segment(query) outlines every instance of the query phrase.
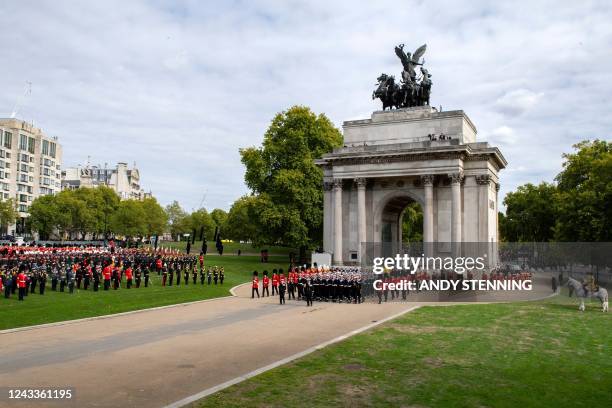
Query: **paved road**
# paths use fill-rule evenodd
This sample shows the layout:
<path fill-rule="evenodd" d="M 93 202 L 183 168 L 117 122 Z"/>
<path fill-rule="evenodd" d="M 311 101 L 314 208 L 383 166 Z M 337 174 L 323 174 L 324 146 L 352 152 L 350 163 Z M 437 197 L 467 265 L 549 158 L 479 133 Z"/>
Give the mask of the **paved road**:
<path fill-rule="evenodd" d="M 248 299 L 249 288 L 244 286 L 238 289 L 235 297 L 125 315 L 16 332 L 0 334 L 0 387 L 74 387 L 76 396 L 75 407 L 156 407 L 163 406 L 234 378 L 371 323 L 407 309 L 414 304 L 391 303 L 382 305 L 368 304 L 357 305 L 318 303 L 307 309 L 304 303 L 291 301 L 284 306 L 277 305 L 275 298 Z"/>

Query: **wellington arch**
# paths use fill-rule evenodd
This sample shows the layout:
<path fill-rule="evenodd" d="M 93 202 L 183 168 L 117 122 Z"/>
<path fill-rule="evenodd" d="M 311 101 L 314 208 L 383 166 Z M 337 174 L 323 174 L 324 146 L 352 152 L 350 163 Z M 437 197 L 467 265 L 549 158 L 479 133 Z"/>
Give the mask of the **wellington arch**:
<path fill-rule="evenodd" d="M 401 248 L 401 213 L 410 202 L 417 202 L 423 210 L 423 239 L 425 247 L 435 248 L 437 253 L 451 253 L 456 243 L 496 243 L 498 239 L 498 207 L 499 171 L 507 166 L 507 162 L 498 148 L 476 140 L 476 127 L 462 110 L 440 112 L 428 105 L 422 106 L 374 112 L 370 119 L 348 121 L 343 124 L 344 145 L 316 161 L 324 173 L 324 250 L 332 254 L 334 265 L 358 264 L 364 256 L 366 244 L 391 243 Z"/>

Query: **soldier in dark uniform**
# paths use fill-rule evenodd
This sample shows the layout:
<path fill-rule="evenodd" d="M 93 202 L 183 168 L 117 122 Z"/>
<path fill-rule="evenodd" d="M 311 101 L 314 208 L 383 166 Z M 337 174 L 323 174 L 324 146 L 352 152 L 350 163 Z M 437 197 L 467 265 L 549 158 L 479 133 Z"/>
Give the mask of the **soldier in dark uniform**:
<path fill-rule="evenodd" d="M 145 288 L 148 287 L 149 283 L 150 276 L 149 278 L 150 271 L 149 267 L 145 267 L 144 272 L 144 276 Z"/>
<path fill-rule="evenodd" d="M 60 265 L 59 275 L 60 287 L 60 292 L 64 292 L 64 291 L 66 284 L 66 273 L 65 266 L 62 261 L 62 263 Z"/>
<path fill-rule="evenodd" d="M 51 287 L 52 291 L 56 291 L 57 290 L 58 278 L 58 274 L 57 265 L 54 263 L 51 270 L 52 278 Z"/>
<path fill-rule="evenodd" d="M 220 284 L 223 285 L 225 277 L 224 268 L 225 267 L 221 267 L 220 269 L 219 276 Z"/>
<path fill-rule="evenodd" d="M 38 279 L 39 285 L 39 293 L 40 295 L 44 295 L 47 277 L 47 275 L 44 269 L 41 269 L 40 274 Z"/>
<path fill-rule="evenodd" d="M 38 274 L 38 267 L 34 266 L 32 270 L 30 282 L 30 293 L 35 293 Z"/>
<path fill-rule="evenodd" d="M 137 264 L 135 271 L 135 280 L 136 288 L 140 288 L 141 282 L 141 276 L 142 274 L 141 269 L 141 265 L 139 264 Z"/>
<path fill-rule="evenodd" d="M 195 286 L 197 284 L 197 280 L 198 272 L 197 268 L 194 264 L 192 270 L 192 281 Z"/>
<path fill-rule="evenodd" d="M 98 292 L 99 288 L 101 273 L 101 265 L 97 263 L 96 263 L 92 271 L 93 275 L 93 288 L 94 292 Z"/>
<path fill-rule="evenodd" d="M 168 264 L 168 286 L 172 286 L 173 285 L 174 275 L 174 270 L 170 261 Z"/>
<path fill-rule="evenodd" d="M 185 265 L 183 265 L 184 271 L 184 279 L 185 285 L 188 285 L 189 283 L 189 265 L 188 263 Z"/>
<path fill-rule="evenodd" d="M 215 285 L 217 285 L 218 281 L 218 269 L 216 265 L 213 270 L 213 280 Z"/>
<path fill-rule="evenodd" d="M 307 306 L 312 306 L 313 304 L 313 288 L 310 282 L 307 279 L 303 287 L 304 295 L 306 299 L 307 303 Z"/>
<path fill-rule="evenodd" d="M 181 272 L 182 272 L 180 268 L 179 263 L 175 261 L 175 262 L 172 263 L 173 267 L 173 269 L 176 268 L 175 272 L 176 272 L 177 279 L 176 284 L 178 286 L 180 286 L 181 280 Z"/>
<path fill-rule="evenodd" d="M 212 281 L 212 274 L 211 269 L 212 268 L 208 267 L 207 272 L 207 284 L 210 285 L 211 285 Z"/>
<path fill-rule="evenodd" d="M 203 266 L 200 270 L 199 274 L 200 276 L 200 281 L 201 285 L 204 285 L 205 279 L 205 270 Z"/>
<path fill-rule="evenodd" d="M 279 284 L 278 289 L 279 297 L 279 301 L 281 305 L 285 304 L 285 294 L 287 286 L 286 285 L 286 281 L 284 275 L 281 273 L 279 273 Z"/>

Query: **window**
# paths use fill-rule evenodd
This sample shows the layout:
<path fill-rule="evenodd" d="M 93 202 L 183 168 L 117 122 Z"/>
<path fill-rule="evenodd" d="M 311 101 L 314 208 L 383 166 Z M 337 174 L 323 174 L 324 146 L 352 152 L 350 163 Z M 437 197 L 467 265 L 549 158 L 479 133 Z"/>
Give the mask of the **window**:
<path fill-rule="evenodd" d="M 47 155 L 49 154 L 49 142 L 47 140 L 43 140 L 42 143 L 42 154 Z"/>
<path fill-rule="evenodd" d="M 4 147 L 10 149 L 12 148 L 12 133 L 4 131 L 3 145 Z"/>
<path fill-rule="evenodd" d="M 20 134 L 19 147 L 19 149 L 23 150 L 27 150 L 28 137 L 26 135 Z"/>
<path fill-rule="evenodd" d="M 27 202 L 28 200 L 28 196 L 25 194 L 19 194 L 19 202 Z"/>
<path fill-rule="evenodd" d="M 21 173 L 23 174 L 19 174 L 19 176 L 18 180 L 22 182 L 28 182 L 28 178 L 27 174 L 25 174 Z"/>
<path fill-rule="evenodd" d="M 33 137 L 29 137 L 28 140 L 28 151 L 32 154 L 36 153 L 35 152 L 35 140 Z"/>
<path fill-rule="evenodd" d="M 56 143 L 52 142 L 50 142 L 50 153 L 49 155 L 54 158 L 55 158 L 56 152 Z"/>
<path fill-rule="evenodd" d="M 29 176 L 29 182 L 33 182 L 34 180 L 35 179 L 31 176 Z"/>
<path fill-rule="evenodd" d="M 27 154 L 23 154 L 23 153 L 19 155 L 19 156 L 20 161 L 27 162 L 25 163 L 29 162 L 29 156 Z"/>
<path fill-rule="evenodd" d="M 19 212 L 27 212 L 28 208 L 28 206 L 24 204 L 20 204 L 19 207 Z"/>
<path fill-rule="evenodd" d="M 28 166 L 25 164 L 23 162 L 20 166 L 20 171 L 24 172 L 28 172 Z"/>

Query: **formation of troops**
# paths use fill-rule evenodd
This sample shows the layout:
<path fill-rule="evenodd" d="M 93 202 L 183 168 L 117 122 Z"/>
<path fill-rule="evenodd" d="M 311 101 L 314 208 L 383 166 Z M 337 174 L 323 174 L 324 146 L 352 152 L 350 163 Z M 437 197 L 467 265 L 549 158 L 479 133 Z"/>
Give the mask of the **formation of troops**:
<path fill-rule="evenodd" d="M 315 263 L 312 267 L 304 266 L 300 268 L 291 268 L 286 275 L 282 269 L 273 269 L 271 276 L 265 270 L 261 280 L 257 271 L 253 272 L 253 278 L 251 284 L 251 298 L 259 297 L 278 296 L 280 304 L 285 304 L 286 300 L 306 301 L 307 306 L 312 306 L 313 301 L 345 303 L 363 303 L 361 274 L 359 268 L 353 267 L 318 267 Z"/>
<path fill-rule="evenodd" d="M 156 251 L 147 248 L 135 249 L 121 249 L 97 247 L 52 247 L 24 246 L 16 247 L 8 245 L 0 247 L 0 291 L 6 299 L 16 294 L 21 301 L 30 294 L 44 295 L 48 281 L 52 291 L 74 293 L 75 289 L 96 291 L 124 288 L 128 289 L 146 287 L 151 284 L 150 274 L 154 273 L 159 274 L 162 286 L 184 285 L 195 284 L 199 281 L 199 285 L 224 284 L 225 273 L 222 267 L 205 267 L 203 255 L 198 256 L 182 254 L 172 250 Z"/>

